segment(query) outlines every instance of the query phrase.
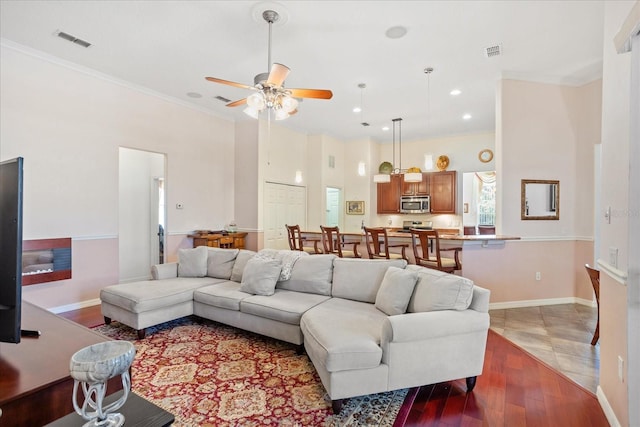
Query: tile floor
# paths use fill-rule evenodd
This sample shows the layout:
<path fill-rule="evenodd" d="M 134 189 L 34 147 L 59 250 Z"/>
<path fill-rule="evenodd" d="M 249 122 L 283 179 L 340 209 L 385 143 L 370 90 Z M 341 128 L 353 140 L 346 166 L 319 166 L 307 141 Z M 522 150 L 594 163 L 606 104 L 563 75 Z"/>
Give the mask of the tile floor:
<path fill-rule="evenodd" d="M 590 344 L 597 320 L 597 308 L 578 304 L 561 304 L 544 306 L 490 310 L 491 328 L 547 364 L 561 372 L 585 388 L 595 393 L 598 384 L 599 372 L 599 343 L 594 346 Z"/>

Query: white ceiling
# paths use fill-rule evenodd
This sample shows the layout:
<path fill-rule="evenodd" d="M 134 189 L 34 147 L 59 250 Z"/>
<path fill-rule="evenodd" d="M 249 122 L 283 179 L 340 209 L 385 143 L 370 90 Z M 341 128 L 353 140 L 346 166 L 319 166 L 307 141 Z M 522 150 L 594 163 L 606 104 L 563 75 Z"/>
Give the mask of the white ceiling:
<path fill-rule="evenodd" d="M 1 35 L 3 44 L 25 46 L 201 108 L 232 120 L 246 120 L 241 107 L 229 108 L 213 97 L 219 95 L 234 101 L 248 96 L 248 90 L 205 81 L 205 75 L 252 85 L 254 76 L 267 70 L 268 26 L 261 16 L 264 9 L 275 9 L 284 17 L 273 26 L 272 60 L 291 67 L 286 87 L 332 89 L 332 100 L 305 99 L 299 106 L 299 113 L 280 124 L 308 134 L 326 134 L 345 140 L 369 138 L 390 143 L 391 133 L 380 130 L 395 117 L 402 117 L 402 140 L 409 140 L 493 130 L 495 119 L 495 88 L 499 78 L 513 78 L 578 86 L 602 77 L 603 1 L 284 1 L 280 3 L 245 1 L 0 1 Z M 94 44 L 88 50 L 55 36 L 59 30 Z M 407 28 L 407 35 L 399 40 L 385 37 L 386 30 L 398 24 Z M 484 48 L 501 43 L 503 55 L 486 59 Z M 363 100 L 363 113 L 357 114 L 351 110 Z M 455 87 L 463 92 L 455 98 L 448 94 Z M 435 69 L 428 79 L 424 71 L 427 66 Z M 464 112 L 472 115 L 472 120 L 462 121 Z M 189 92 L 201 94 L 201 98 L 188 97 Z M 358 88 L 358 83 L 366 83 L 365 90 Z M 361 121 L 371 124 L 363 128 Z"/>

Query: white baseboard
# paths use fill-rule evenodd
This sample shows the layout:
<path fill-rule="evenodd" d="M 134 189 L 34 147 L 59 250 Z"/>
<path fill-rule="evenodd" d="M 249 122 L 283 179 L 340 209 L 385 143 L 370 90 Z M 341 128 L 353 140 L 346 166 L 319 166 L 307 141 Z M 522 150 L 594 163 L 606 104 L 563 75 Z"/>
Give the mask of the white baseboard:
<path fill-rule="evenodd" d="M 588 306 L 595 307 L 595 301 L 587 300 L 582 298 L 572 297 L 566 297 L 562 298 L 540 299 L 532 300 L 528 300 L 505 302 L 490 303 L 489 308 L 490 310 L 499 309 L 504 309 L 528 307 L 564 304 L 571 304 L 575 303 Z"/>
<path fill-rule="evenodd" d="M 611 427 L 622 427 L 616 416 L 606 397 L 602 389 L 598 384 L 597 388 L 596 395 L 602 409 Z"/>
<path fill-rule="evenodd" d="M 93 306 L 98 305 L 102 302 L 99 298 L 95 298 L 97 299 L 88 300 L 77 303 L 70 304 L 56 307 L 48 308 L 48 311 L 53 312 L 51 313 L 57 314 L 65 312 L 79 309 Z"/>

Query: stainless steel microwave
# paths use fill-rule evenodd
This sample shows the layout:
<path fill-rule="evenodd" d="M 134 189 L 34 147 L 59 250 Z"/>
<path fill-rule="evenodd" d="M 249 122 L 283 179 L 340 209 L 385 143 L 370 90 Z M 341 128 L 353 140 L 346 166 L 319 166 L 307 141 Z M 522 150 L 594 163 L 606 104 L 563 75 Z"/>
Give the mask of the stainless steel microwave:
<path fill-rule="evenodd" d="M 430 213 L 430 196 L 401 196 L 400 203 L 400 213 L 418 214 L 425 213 Z"/>

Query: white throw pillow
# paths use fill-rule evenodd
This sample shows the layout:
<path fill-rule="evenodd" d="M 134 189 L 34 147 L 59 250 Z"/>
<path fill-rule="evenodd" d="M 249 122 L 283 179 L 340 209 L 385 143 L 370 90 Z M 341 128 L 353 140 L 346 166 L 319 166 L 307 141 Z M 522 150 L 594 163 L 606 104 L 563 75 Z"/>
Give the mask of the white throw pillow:
<path fill-rule="evenodd" d="M 242 281 L 243 271 L 247 263 L 251 258 L 255 256 L 256 252 L 249 250 L 241 249 L 236 257 L 232 270 L 230 280 L 238 283 Z"/>
<path fill-rule="evenodd" d="M 201 246 L 191 249 L 178 249 L 178 277 L 204 277 L 207 273 L 207 263 L 208 251 L 206 246 Z"/>
<path fill-rule="evenodd" d="M 275 287 L 281 272 L 282 264 L 276 260 L 254 257 L 247 262 L 242 275 L 240 291 L 256 295 L 263 295 L 268 296 L 275 294 Z"/>
<path fill-rule="evenodd" d="M 207 276 L 217 278 L 226 279 L 230 279 L 235 261 L 239 251 L 238 249 L 208 248 Z"/>
<path fill-rule="evenodd" d="M 385 274 L 375 300 L 375 307 L 388 315 L 397 315 L 405 313 L 410 299 L 413 293 L 417 279 L 416 273 L 403 269 L 395 267 L 389 267 Z"/>
<path fill-rule="evenodd" d="M 416 272 L 418 276 L 416 287 L 407 309 L 408 312 L 423 312 L 443 310 L 465 310 L 470 306 L 473 296 L 473 289 L 474 283 L 470 279 L 436 270 L 417 266 L 409 266 L 411 270 Z"/>

